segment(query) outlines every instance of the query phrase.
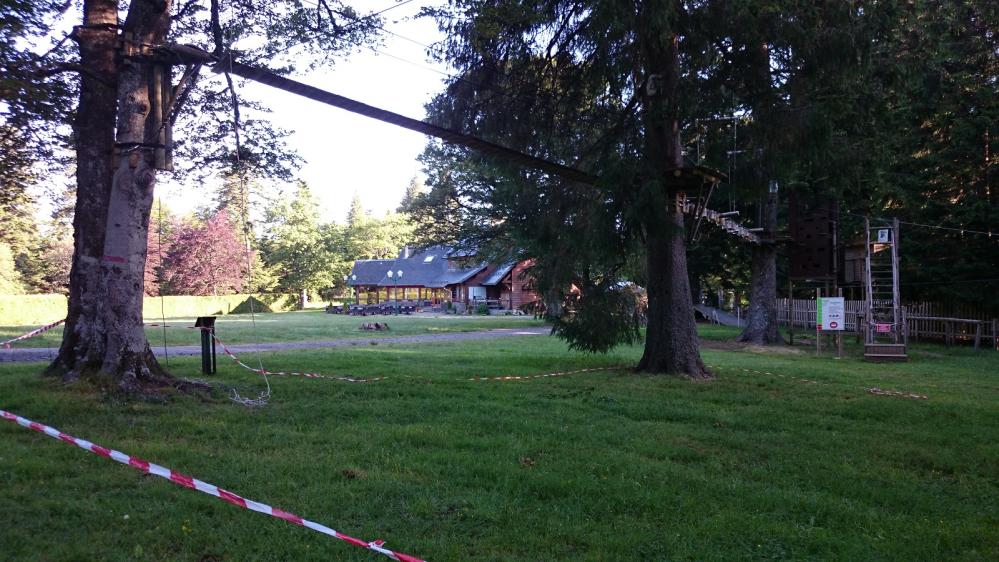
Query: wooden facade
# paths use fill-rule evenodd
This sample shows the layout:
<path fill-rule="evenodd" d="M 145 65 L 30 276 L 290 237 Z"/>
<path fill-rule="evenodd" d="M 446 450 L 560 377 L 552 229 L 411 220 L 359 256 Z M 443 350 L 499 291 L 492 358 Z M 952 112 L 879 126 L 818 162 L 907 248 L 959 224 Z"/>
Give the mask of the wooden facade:
<path fill-rule="evenodd" d="M 501 263 L 497 264 L 478 261 L 472 256 L 452 252 L 446 248 L 438 247 L 410 255 L 408 249 L 401 252 L 399 258 L 392 260 L 357 260 L 348 278 L 347 284 L 355 290 L 355 304 L 375 305 L 386 302 L 399 302 L 410 303 L 420 307 L 452 304 L 466 310 L 484 303 L 491 309 L 516 310 L 539 299 L 533 288 L 533 281 L 525 274 L 533 262 L 527 261 Z"/>

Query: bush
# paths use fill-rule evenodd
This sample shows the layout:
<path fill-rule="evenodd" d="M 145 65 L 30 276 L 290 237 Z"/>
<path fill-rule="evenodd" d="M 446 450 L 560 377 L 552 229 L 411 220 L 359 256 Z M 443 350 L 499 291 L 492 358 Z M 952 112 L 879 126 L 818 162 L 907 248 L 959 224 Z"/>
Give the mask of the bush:
<path fill-rule="evenodd" d="M 480 315 L 489 315 L 490 311 L 487 303 L 479 303 L 475 309 L 475 314 Z"/>

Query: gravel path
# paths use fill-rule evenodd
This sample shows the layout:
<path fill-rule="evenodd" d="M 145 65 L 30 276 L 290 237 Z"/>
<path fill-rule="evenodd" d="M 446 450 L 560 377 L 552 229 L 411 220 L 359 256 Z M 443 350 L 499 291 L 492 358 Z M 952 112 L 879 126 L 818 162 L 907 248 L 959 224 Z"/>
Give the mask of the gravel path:
<path fill-rule="evenodd" d="M 291 350 L 318 349 L 365 345 L 372 345 L 462 341 L 492 339 L 514 336 L 545 335 L 550 333 L 550 327 L 529 327 L 527 328 L 505 328 L 480 331 L 417 335 L 349 338 L 322 341 L 274 342 L 269 343 L 228 345 L 229 349 L 236 354 L 258 351 L 265 352 Z M 0 350 L 0 362 L 27 362 L 52 360 L 58 352 L 58 348 L 13 348 L 8 350 Z M 201 350 L 200 346 L 169 346 L 168 351 L 170 356 L 200 356 Z M 156 356 L 163 356 L 163 347 L 152 346 Z M 217 353 L 221 355 L 223 350 L 218 349 Z"/>

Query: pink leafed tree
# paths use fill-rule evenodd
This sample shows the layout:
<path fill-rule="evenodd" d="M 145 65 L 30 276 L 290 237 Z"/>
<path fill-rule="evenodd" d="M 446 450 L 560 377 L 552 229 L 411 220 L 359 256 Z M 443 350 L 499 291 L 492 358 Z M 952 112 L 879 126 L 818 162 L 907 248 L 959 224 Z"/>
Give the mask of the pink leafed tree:
<path fill-rule="evenodd" d="M 159 296 L 161 288 L 161 277 L 162 273 L 160 269 L 170 249 L 170 244 L 169 239 L 164 237 L 161 245 L 161 239 L 160 232 L 150 226 L 147 237 L 147 257 L 144 274 L 144 294 L 148 296 Z"/>
<path fill-rule="evenodd" d="M 232 224 L 227 211 L 223 208 L 202 224 L 183 224 L 177 229 L 163 265 L 163 277 L 169 285 L 171 292 L 184 295 L 220 295 L 240 292 L 247 281 L 248 255 L 240 236 Z M 253 260 L 255 252 L 251 251 L 249 262 Z"/>

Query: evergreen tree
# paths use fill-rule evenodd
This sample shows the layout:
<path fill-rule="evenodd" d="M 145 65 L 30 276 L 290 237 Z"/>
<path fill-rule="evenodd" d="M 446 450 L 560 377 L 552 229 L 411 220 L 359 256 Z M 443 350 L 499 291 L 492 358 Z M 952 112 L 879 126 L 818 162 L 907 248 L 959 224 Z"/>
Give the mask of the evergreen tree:
<path fill-rule="evenodd" d="M 409 212 L 411 208 L 420 194 L 425 192 L 425 186 L 417 177 L 413 177 L 407 186 L 406 190 L 398 208 L 396 209 L 397 213 L 402 213 Z"/>
<path fill-rule="evenodd" d="M 537 261 L 533 271 L 542 292 L 561 292 L 572 305 L 556 321 L 556 332 L 576 347 L 599 351 L 637 338 L 637 328 L 622 311 L 632 308 L 615 288 L 632 255 L 644 255 L 649 312 L 644 354 L 638 368 L 657 373 L 676 373 L 697 378 L 709 376 L 699 356 L 687 267 L 683 215 L 675 200 L 682 195 L 665 181 L 685 165 L 680 133 L 718 95 L 711 81 L 726 62 L 710 17 L 721 3 L 603 3 L 587 7 L 568 1 L 543 2 L 454 0 L 445 8 L 429 10 L 449 36 L 438 52 L 462 73 L 430 107 L 431 119 L 546 158 L 569 163 L 600 175 L 597 186 L 584 186 L 468 156 L 464 151 L 431 147 L 427 159 L 445 165 L 427 171 L 434 192 L 427 200 L 456 203 L 466 217 L 455 222 L 471 229 L 462 238 L 510 239 Z M 567 293 L 570 286 L 581 287 L 581 299 Z"/>
<path fill-rule="evenodd" d="M 0 242 L 0 295 L 11 295 L 22 294 L 24 290 L 20 275 L 15 266 L 13 254 L 9 245 L 4 242 Z"/>
<path fill-rule="evenodd" d="M 359 195 L 356 191 L 352 198 L 346 219 L 348 227 L 354 227 L 359 225 L 366 220 L 367 214 L 364 209 Z"/>
<path fill-rule="evenodd" d="M 266 220 L 267 226 L 263 244 L 264 261 L 277 275 L 281 289 L 297 292 L 300 296 L 300 307 L 305 308 L 309 299 L 309 293 L 333 286 L 336 260 L 334 248 L 329 245 L 335 240 L 334 232 L 319 225 L 319 207 L 306 184 L 300 183 L 292 200 L 268 211 Z"/>

